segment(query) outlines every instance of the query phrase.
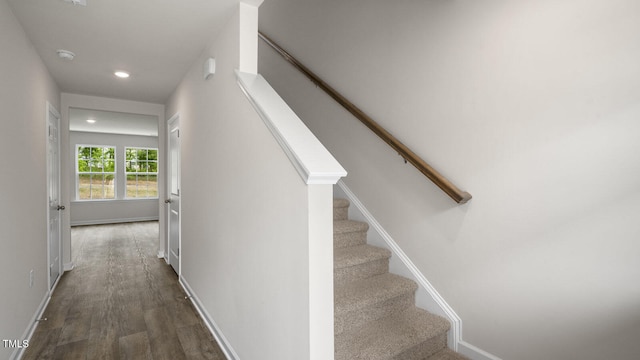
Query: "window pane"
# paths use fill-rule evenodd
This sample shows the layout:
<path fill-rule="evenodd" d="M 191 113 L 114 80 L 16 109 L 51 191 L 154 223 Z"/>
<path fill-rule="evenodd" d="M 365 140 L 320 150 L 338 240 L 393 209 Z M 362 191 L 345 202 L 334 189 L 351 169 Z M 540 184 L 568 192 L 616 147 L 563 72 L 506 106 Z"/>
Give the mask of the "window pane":
<path fill-rule="evenodd" d="M 87 175 L 79 175 L 78 178 L 78 193 L 79 199 L 90 199 L 90 179 L 91 175 L 85 174 Z"/>
<path fill-rule="evenodd" d="M 88 172 L 89 170 L 89 166 L 87 161 L 85 160 L 78 160 L 78 172 Z"/>
<path fill-rule="evenodd" d="M 155 198 L 158 197 L 157 175 L 148 175 L 147 186 L 147 196 Z"/>
<path fill-rule="evenodd" d="M 104 197 L 103 190 L 104 192 L 103 183 L 103 176 L 105 175 L 92 175 L 91 178 L 90 186 L 91 190 L 90 198 L 93 199 L 103 199 Z"/>
<path fill-rule="evenodd" d="M 133 150 L 129 148 L 126 148 L 125 151 L 125 158 L 127 161 L 131 160 L 135 158 L 135 153 L 131 151 Z"/>
<path fill-rule="evenodd" d="M 105 160 L 104 165 L 104 171 L 107 172 L 115 172 L 115 162 L 112 160 Z"/>
<path fill-rule="evenodd" d="M 157 162 L 154 161 L 149 163 L 149 169 L 148 171 L 153 173 L 157 173 Z"/>
<path fill-rule="evenodd" d="M 148 160 L 157 160 L 157 150 L 155 149 L 149 149 L 148 152 Z"/>
<path fill-rule="evenodd" d="M 108 148 L 108 147 L 103 149 L 103 158 L 107 160 L 115 161 L 115 148 Z"/>
<path fill-rule="evenodd" d="M 137 175 L 133 174 L 135 175 L 127 175 L 126 178 L 126 197 L 129 198 L 133 198 L 137 197 Z"/>
<path fill-rule="evenodd" d="M 105 187 L 104 194 L 104 198 L 107 199 L 115 199 L 115 180 L 114 175 L 110 174 L 104 176 L 104 189 Z"/>

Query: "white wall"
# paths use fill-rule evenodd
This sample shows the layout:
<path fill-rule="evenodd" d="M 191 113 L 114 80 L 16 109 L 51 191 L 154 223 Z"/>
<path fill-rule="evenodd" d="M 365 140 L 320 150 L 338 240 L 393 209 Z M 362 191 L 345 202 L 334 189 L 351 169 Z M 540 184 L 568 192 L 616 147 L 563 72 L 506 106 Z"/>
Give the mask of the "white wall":
<path fill-rule="evenodd" d="M 92 96 L 67 93 L 61 93 L 61 156 L 62 184 L 67 184 L 61 190 L 61 199 L 67 208 L 73 210 L 81 210 L 76 206 L 71 207 L 71 201 L 75 199 L 75 176 L 74 149 L 71 145 L 69 126 L 69 108 L 77 108 L 156 116 L 159 120 L 157 144 L 159 149 L 158 158 L 158 174 L 164 173 L 166 161 L 164 155 L 165 133 L 166 123 L 162 120 L 165 116 L 164 105 L 158 104 Z M 64 212 L 62 219 L 62 231 L 63 261 L 65 270 L 73 268 L 70 230 L 71 218 L 69 212 Z M 166 228 L 164 198 L 154 200 L 158 211 L 160 229 Z M 166 241 L 165 233 L 161 230 L 158 247 L 158 253 L 163 254 Z M 158 182 L 159 193 L 166 194 L 165 178 L 159 175 Z M 146 204 L 140 203 L 142 208 L 149 209 L 150 204 L 146 201 Z M 113 214 L 109 210 L 102 208 L 107 211 L 100 214 L 104 215 Z M 129 214 L 136 209 L 129 208 Z"/>
<path fill-rule="evenodd" d="M 640 203 L 640 45 L 640 2 L 628 0 L 497 1 L 318 1 L 270 0 L 261 7 L 260 28 L 359 106 L 474 198 L 466 205 L 460 207 L 343 110 L 264 46 L 260 48 L 259 70 L 350 172 L 345 181 L 463 320 L 464 340 L 504 359 L 637 359 L 640 355 Z"/>
<path fill-rule="evenodd" d="M 75 165 L 75 150 L 78 145 L 95 145 L 114 146 L 116 150 L 116 200 L 83 201 L 75 200 L 75 193 L 71 193 L 70 226 L 81 225 L 152 220 L 158 220 L 159 213 L 158 204 L 158 198 L 152 199 L 125 199 L 125 176 L 123 167 L 125 160 L 124 152 L 126 147 L 158 148 L 158 136 L 142 136 L 85 132 L 70 131 L 70 163 Z M 77 179 L 74 175 L 73 179 L 74 185 Z"/>
<path fill-rule="evenodd" d="M 2 112 L 2 127 L 0 131 L 0 197 L 2 205 L 0 209 L 0 244 L 3 249 L 3 258 L 0 262 L 0 271 L 2 275 L 0 303 L 0 339 L 22 340 L 25 332 L 32 325 L 31 320 L 47 293 L 47 237 L 46 128 L 46 101 L 50 102 L 56 109 L 60 110 L 59 91 L 5 0 L 0 0 L 0 87 L 0 108 Z M 7 359 L 14 350 L 1 345 L 0 358 Z M 29 288 L 29 273 L 32 268 L 35 272 L 34 286 Z"/>
<path fill-rule="evenodd" d="M 182 219 L 181 278 L 191 289 L 239 359 L 309 359 L 309 228 L 308 189 L 280 147 L 238 86 L 234 71 L 240 67 L 240 17 L 237 12 L 212 41 L 186 75 L 167 104 L 167 118 L 179 113 L 181 144 L 181 213 Z M 205 82 L 202 74 L 203 62 L 210 56 L 216 58 L 216 74 Z M 250 71 L 250 62 L 244 61 L 242 65 Z"/>

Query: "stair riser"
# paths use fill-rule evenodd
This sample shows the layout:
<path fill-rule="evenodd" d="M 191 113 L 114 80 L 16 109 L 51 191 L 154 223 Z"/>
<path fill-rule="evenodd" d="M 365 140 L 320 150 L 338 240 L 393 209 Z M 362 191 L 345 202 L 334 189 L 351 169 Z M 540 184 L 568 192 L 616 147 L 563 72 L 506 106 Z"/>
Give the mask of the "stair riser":
<path fill-rule="evenodd" d="M 350 232 L 344 233 L 334 234 L 334 248 L 340 248 L 352 246 L 365 245 L 367 236 L 366 232 Z"/>
<path fill-rule="evenodd" d="M 377 320 L 403 310 L 415 304 L 415 292 L 412 291 L 379 303 L 373 304 L 367 307 L 344 313 L 336 313 L 334 321 L 334 327 L 336 335 L 349 330 L 360 326 L 368 322 Z"/>
<path fill-rule="evenodd" d="M 334 207 L 333 210 L 333 220 L 347 220 L 348 216 L 348 207 Z"/>
<path fill-rule="evenodd" d="M 447 337 L 445 332 L 435 337 L 430 338 L 424 342 L 393 357 L 392 360 L 422 360 L 426 359 L 432 355 L 443 349 L 447 346 Z"/>
<path fill-rule="evenodd" d="M 334 286 L 340 286 L 348 282 L 360 280 L 389 272 L 389 259 L 385 258 L 345 268 L 335 269 L 334 272 Z"/>

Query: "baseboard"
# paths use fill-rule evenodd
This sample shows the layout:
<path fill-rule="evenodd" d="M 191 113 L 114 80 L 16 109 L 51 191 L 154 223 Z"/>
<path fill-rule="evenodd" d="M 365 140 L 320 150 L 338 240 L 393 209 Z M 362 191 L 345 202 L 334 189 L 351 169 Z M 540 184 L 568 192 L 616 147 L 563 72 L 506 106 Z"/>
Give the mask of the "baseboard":
<path fill-rule="evenodd" d="M 64 263 L 63 266 L 63 271 L 70 271 L 74 269 L 75 265 L 73 262 L 68 262 L 70 263 Z"/>
<path fill-rule="evenodd" d="M 37 319 L 41 318 L 50 300 L 51 296 L 51 292 L 47 291 L 44 297 L 34 315 L 31 320 L 30 324 L 25 331 L 21 339 L 26 340 L 30 342 L 33 335 L 39 323 Z M 16 348 L 12 354 L 9 359 L 12 360 L 17 360 L 21 359 L 24 353 L 25 348 Z M 59 281 L 59 277 L 56 283 Z"/>
<path fill-rule="evenodd" d="M 186 280 L 181 275 L 179 281 L 179 282 L 187 294 L 196 309 L 205 323 L 207 327 L 216 340 L 224 354 L 227 360 L 240 360 L 238 355 L 223 334 L 220 329 L 212 318 Z"/>
<path fill-rule="evenodd" d="M 71 221 L 70 226 L 76 226 L 97 225 L 110 224 L 121 223 L 134 222 L 155 221 L 159 221 L 159 216 L 154 216 L 152 217 L 143 217 L 129 218 L 107 219 L 84 220 L 82 221 Z"/>
<path fill-rule="evenodd" d="M 474 346 L 464 341 L 459 341 L 459 347 L 458 352 L 463 355 L 464 355 L 474 360 L 503 360 L 496 356 Z"/>
<path fill-rule="evenodd" d="M 158 251 L 157 256 L 157 257 L 162 259 L 163 257 L 164 259 L 164 252 L 165 251 L 162 250 Z"/>
<path fill-rule="evenodd" d="M 353 206 L 349 208 L 349 217 L 353 219 L 367 222 L 374 233 L 369 233 L 368 238 L 372 244 L 388 248 L 393 254 L 390 264 L 391 271 L 416 281 L 419 287 L 416 293 L 416 305 L 435 314 L 445 317 L 450 321 L 451 327 L 448 337 L 448 345 L 451 349 L 469 357 L 474 360 L 500 360 L 500 359 L 462 340 L 462 320 L 437 291 L 395 241 L 364 206 L 341 179 L 337 184 L 340 189 L 335 189 L 338 194 L 347 198 Z M 394 257 L 400 261 L 395 261 Z"/>

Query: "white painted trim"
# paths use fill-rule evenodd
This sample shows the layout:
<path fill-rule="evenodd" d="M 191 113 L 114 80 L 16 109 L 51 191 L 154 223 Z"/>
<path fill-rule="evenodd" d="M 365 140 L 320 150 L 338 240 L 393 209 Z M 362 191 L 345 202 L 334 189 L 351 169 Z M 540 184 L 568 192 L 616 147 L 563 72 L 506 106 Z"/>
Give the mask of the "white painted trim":
<path fill-rule="evenodd" d="M 371 230 L 375 230 L 375 235 L 383 241 L 383 243 L 377 242 L 372 245 L 386 246 L 400 262 L 400 265 L 404 267 L 398 271 L 401 275 L 406 276 L 417 282 L 419 287 L 416 293 L 416 297 L 417 305 L 429 311 L 438 315 L 443 316 L 449 320 L 451 324 L 451 328 L 448 335 L 448 347 L 474 360 L 500 360 L 499 358 L 480 349 L 462 340 L 462 320 L 437 291 L 395 241 L 365 207 L 362 203 L 348 187 L 343 181 L 338 181 L 338 185 L 343 195 L 347 197 L 353 207 L 349 207 L 349 217 L 358 220 L 366 221 L 369 225 Z M 370 240 L 374 234 L 368 234 Z"/>
<path fill-rule="evenodd" d="M 502 359 L 481 349 L 466 342 L 462 340 L 459 343 L 459 347 L 458 351 L 459 353 L 468 357 L 474 360 L 502 360 Z"/>
<path fill-rule="evenodd" d="M 240 360 L 240 358 L 235 351 L 222 332 L 201 302 L 184 277 L 180 276 L 179 282 L 185 291 L 209 330 L 216 340 L 221 349 L 228 360 Z"/>
<path fill-rule="evenodd" d="M 74 269 L 75 265 L 73 262 L 68 262 L 70 263 L 64 263 L 63 267 L 63 271 L 70 271 Z"/>
<path fill-rule="evenodd" d="M 133 222 L 155 221 L 159 221 L 159 216 L 154 216 L 150 217 L 139 217 L 131 218 L 109 219 L 101 219 L 91 220 L 75 221 L 71 222 L 71 226 L 97 225 L 102 224 L 109 224 Z"/>
<path fill-rule="evenodd" d="M 44 297 L 34 315 L 31 319 L 30 324 L 25 331 L 21 339 L 30 341 L 39 323 L 37 319 L 41 318 L 50 300 L 52 291 L 47 291 Z M 17 360 L 21 359 L 24 354 L 25 348 L 16 348 L 13 352 L 9 359 L 12 360 Z M 55 288 L 61 276 L 59 276 L 58 279 L 52 288 Z"/>
<path fill-rule="evenodd" d="M 151 202 L 159 202 L 159 197 L 153 198 L 136 198 L 114 199 L 101 199 L 79 200 L 70 200 L 70 204 L 74 205 L 75 204 L 83 204 L 81 205 L 89 204 L 103 203 L 115 204 L 113 203 L 130 205 L 133 202 L 142 202 L 146 201 Z"/>
<path fill-rule="evenodd" d="M 275 138 L 303 180 L 307 184 L 335 184 L 341 178 L 347 175 L 346 171 L 312 133 L 292 110 L 261 75 L 250 74 L 236 71 L 238 84 Z"/>
<path fill-rule="evenodd" d="M 49 140 L 50 132 L 50 113 L 54 116 L 57 121 L 57 152 L 58 156 L 57 161 L 57 165 L 58 205 L 62 204 L 62 167 L 61 163 L 62 159 L 61 146 L 61 118 L 60 114 L 54 106 L 48 101 L 46 101 L 46 115 L 45 119 L 46 124 L 45 139 L 46 143 L 47 161 L 46 165 L 47 179 L 46 213 L 47 235 L 47 287 L 51 290 L 56 285 L 51 283 L 51 240 L 50 221 L 51 221 L 50 186 L 51 179 L 50 178 L 51 169 L 50 158 L 50 144 Z M 56 284 L 63 272 L 62 266 L 63 256 L 63 215 L 66 213 L 58 211 L 58 275 L 56 279 Z"/>
<path fill-rule="evenodd" d="M 163 259 L 164 257 L 164 252 L 163 250 L 159 250 L 157 254 L 157 256 L 159 259 Z"/>

